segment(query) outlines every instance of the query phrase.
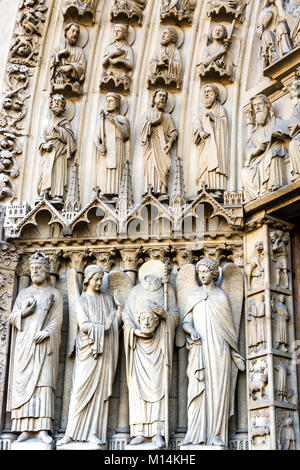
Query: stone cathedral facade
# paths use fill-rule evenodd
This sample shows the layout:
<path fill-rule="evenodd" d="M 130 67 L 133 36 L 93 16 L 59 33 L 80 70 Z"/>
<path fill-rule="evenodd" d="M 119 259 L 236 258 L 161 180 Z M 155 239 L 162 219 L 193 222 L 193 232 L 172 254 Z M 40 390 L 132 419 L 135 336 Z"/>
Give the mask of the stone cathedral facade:
<path fill-rule="evenodd" d="M 141 448 L 195 449 L 220 447 L 236 450 L 274 450 L 299 449 L 298 344 L 300 329 L 300 0 L 21 0 L 7 11 L 10 32 L 5 37 L 5 58 L 1 66 L 0 149 L 0 448 L 94 448 L 115 450 Z M 219 356 L 222 362 L 223 384 L 219 384 Z"/>

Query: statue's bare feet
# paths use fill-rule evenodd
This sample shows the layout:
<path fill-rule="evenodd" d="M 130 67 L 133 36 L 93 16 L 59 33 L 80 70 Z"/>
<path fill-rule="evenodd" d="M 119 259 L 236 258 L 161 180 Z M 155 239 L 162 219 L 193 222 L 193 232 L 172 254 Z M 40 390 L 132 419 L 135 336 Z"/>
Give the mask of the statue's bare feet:
<path fill-rule="evenodd" d="M 160 448 L 164 448 L 165 446 L 165 441 L 161 435 L 157 435 L 153 437 L 152 441 L 155 445 L 156 447 Z"/>
<path fill-rule="evenodd" d="M 61 446 L 69 444 L 69 443 L 73 441 L 72 440 L 69 436 L 64 436 L 62 439 L 58 440 L 56 444 L 57 446 Z"/>
<path fill-rule="evenodd" d="M 27 440 L 31 437 L 32 437 L 31 433 L 29 432 L 22 432 L 19 436 L 17 440 L 17 442 L 23 442 Z"/>
<path fill-rule="evenodd" d="M 105 444 L 105 441 L 103 441 L 100 439 L 95 435 L 91 435 L 90 437 L 89 435 L 88 441 L 89 443 L 98 445 L 100 446 Z"/>
<path fill-rule="evenodd" d="M 47 431 L 43 430 L 41 431 L 39 431 L 37 435 L 37 438 L 41 440 L 46 444 L 51 444 L 53 442 L 53 438 L 51 437 Z"/>
<path fill-rule="evenodd" d="M 145 442 L 145 438 L 142 436 L 137 436 L 131 440 L 130 445 L 137 445 L 141 444 Z"/>

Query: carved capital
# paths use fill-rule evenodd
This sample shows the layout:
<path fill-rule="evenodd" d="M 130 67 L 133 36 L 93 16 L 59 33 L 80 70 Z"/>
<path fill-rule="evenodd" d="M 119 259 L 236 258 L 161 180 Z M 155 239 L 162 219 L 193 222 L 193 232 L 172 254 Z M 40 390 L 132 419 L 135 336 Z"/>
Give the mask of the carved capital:
<path fill-rule="evenodd" d="M 86 251 L 68 251 L 63 254 L 63 257 L 70 260 L 71 268 L 75 268 L 78 272 L 83 272 L 86 262 L 86 260 L 88 256 L 88 252 Z"/>
<path fill-rule="evenodd" d="M 137 249 L 131 249 L 121 250 L 120 253 L 122 259 L 123 267 L 124 271 L 136 271 L 139 264 L 141 260 L 140 259 L 141 249 L 139 248 Z"/>
<path fill-rule="evenodd" d="M 151 260 L 158 260 L 164 262 L 168 261 L 170 259 L 170 255 L 171 251 L 170 247 L 161 247 L 159 248 L 144 248 L 143 247 L 142 252 L 147 254 L 146 261 Z"/>
<path fill-rule="evenodd" d="M 174 259 L 178 263 L 179 267 L 180 267 L 186 264 L 191 264 L 197 259 L 195 255 L 194 256 L 192 250 L 184 249 L 179 249 L 177 250 L 176 251 L 176 255 Z"/>
<path fill-rule="evenodd" d="M 111 271 L 112 267 L 115 263 L 116 251 L 113 247 L 112 249 L 100 250 L 89 250 L 89 256 L 94 256 L 96 259 L 98 264 L 107 272 Z"/>

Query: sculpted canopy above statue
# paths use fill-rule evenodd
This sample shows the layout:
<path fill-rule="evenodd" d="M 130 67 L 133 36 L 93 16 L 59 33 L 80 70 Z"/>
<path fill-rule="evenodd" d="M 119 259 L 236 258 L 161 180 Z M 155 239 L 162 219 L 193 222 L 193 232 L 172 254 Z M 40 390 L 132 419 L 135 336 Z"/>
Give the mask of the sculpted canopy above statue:
<path fill-rule="evenodd" d="M 49 259 L 43 254 L 38 252 L 31 256 L 29 261 L 32 286 L 24 289 L 18 295 L 9 319 L 13 326 L 12 333 L 9 384 L 8 388 L 9 392 L 7 409 L 11 412 L 12 424 L 12 431 L 21 433 L 17 442 L 20 443 L 34 437 L 38 438 L 46 444 L 51 444 L 53 440 L 49 433 L 53 430 L 55 392 L 58 369 L 60 338 L 60 334 L 63 312 L 63 301 L 61 293 L 50 285 L 50 272 Z"/>
<path fill-rule="evenodd" d="M 248 202 L 278 189 L 286 183 L 285 159 L 288 154 L 288 144 L 289 136 L 288 123 L 277 116 L 269 99 L 264 95 L 258 95 L 251 100 L 251 106 L 255 122 L 254 128 L 251 132 L 245 150 L 246 162 L 241 174 L 245 201 Z"/>
<path fill-rule="evenodd" d="M 75 23 L 69 23 L 65 29 L 65 40 L 54 50 L 51 62 L 51 83 L 53 92 L 66 92 L 76 96 L 83 94 L 82 86 L 85 78 L 86 66 L 86 59 L 82 48 L 78 44 L 80 33 L 80 27 Z"/>
<path fill-rule="evenodd" d="M 212 16 L 222 14 L 229 14 L 233 16 L 240 21 L 243 21 L 244 13 L 248 0 L 209 0 L 208 5 L 208 16 Z"/>

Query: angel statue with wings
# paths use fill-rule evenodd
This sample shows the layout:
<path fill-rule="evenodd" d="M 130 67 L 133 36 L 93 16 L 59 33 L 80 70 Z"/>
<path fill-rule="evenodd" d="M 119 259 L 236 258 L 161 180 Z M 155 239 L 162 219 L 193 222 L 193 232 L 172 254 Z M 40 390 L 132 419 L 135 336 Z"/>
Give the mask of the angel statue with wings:
<path fill-rule="evenodd" d="M 186 343 L 189 354 L 187 374 L 189 379 L 188 394 L 188 430 L 184 440 L 181 444 L 181 449 L 188 445 L 211 446 L 217 448 L 226 448 L 228 443 L 228 421 L 233 412 L 234 398 L 237 375 L 238 370 L 245 370 L 244 361 L 238 351 L 238 334 L 243 298 L 243 279 L 240 270 L 232 262 L 224 266 L 222 274 L 222 288 L 218 287 L 220 275 L 218 263 L 213 259 L 208 258 L 199 260 L 196 268 L 192 265 L 186 265 L 182 267 L 177 276 L 177 291 L 178 301 L 182 316 L 182 326 L 187 336 Z M 202 284 L 199 288 L 196 272 Z"/>
<path fill-rule="evenodd" d="M 140 283 L 132 289 L 124 308 L 122 316 L 124 324 L 124 342 L 125 346 L 127 379 L 129 394 L 129 419 L 131 440 L 129 446 L 136 446 L 141 445 L 145 448 L 153 448 L 160 449 L 168 446 L 168 409 L 169 387 L 171 375 L 173 349 L 175 330 L 179 319 L 174 290 L 168 283 L 165 266 L 162 262 L 155 260 L 150 260 L 141 267 L 139 273 Z"/>
<path fill-rule="evenodd" d="M 77 282 L 77 271 L 72 268 L 68 274 L 69 302 L 70 317 L 68 354 L 72 353 L 76 341 L 76 353 L 73 374 L 73 379 L 68 418 L 68 422 L 64 437 L 56 443 L 62 449 L 68 446 L 74 447 L 74 442 L 87 443 L 88 449 L 98 449 L 106 443 L 106 439 L 109 399 L 112 393 L 113 382 L 118 360 L 119 338 L 119 329 L 121 321 L 121 306 L 123 301 L 120 291 L 126 282 L 128 294 L 132 286 L 131 281 L 124 272 L 112 271 L 108 276 L 109 289 L 113 296 L 101 291 L 104 274 L 103 269 L 97 265 L 90 265 L 84 270 L 83 292 L 80 297 Z"/>

